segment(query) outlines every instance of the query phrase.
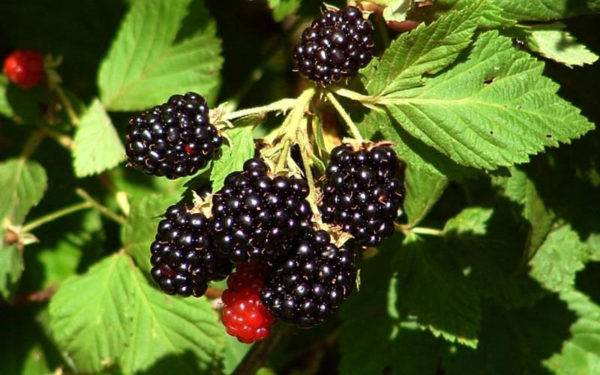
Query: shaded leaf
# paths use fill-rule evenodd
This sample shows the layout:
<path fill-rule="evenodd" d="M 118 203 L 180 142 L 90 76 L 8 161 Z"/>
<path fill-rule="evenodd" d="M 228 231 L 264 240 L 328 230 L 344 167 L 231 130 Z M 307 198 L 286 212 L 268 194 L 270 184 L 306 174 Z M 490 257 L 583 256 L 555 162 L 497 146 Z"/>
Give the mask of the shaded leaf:
<path fill-rule="evenodd" d="M 221 157 L 213 162 L 210 178 L 212 182 L 212 191 L 215 192 L 221 189 L 225 179 L 230 173 L 242 170 L 244 162 L 254 156 L 255 146 L 253 136 L 253 130 L 252 126 L 244 126 L 231 129 L 226 132 L 227 139 L 222 148 L 222 152 Z"/>

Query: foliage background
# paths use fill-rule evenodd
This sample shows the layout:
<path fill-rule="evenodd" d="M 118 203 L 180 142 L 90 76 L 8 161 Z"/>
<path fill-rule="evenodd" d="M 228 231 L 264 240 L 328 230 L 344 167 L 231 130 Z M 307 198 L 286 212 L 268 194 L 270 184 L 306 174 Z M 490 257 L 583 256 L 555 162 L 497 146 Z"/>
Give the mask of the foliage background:
<path fill-rule="evenodd" d="M 297 37 L 298 26 L 319 13 L 319 1 L 272 0 L 268 1 L 130 0 L 4 0 L 0 5 L 0 57 L 17 48 L 31 48 L 63 58 L 58 70 L 64 92 L 74 107 L 76 118 L 67 115 L 55 89 L 19 90 L 0 77 L 0 214 L 4 241 L 0 253 L 0 374 L 93 373 L 231 373 L 249 349 L 225 335 L 210 300 L 165 297 L 147 280 L 147 250 L 159 215 L 191 187 L 219 183 L 231 159 L 235 167 L 253 151 L 248 135 L 260 136 L 281 120 L 273 116 L 255 129 L 245 126 L 230 132 L 237 148 L 225 149 L 225 162 L 186 182 L 151 178 L 123 167 L 121 142 L 129 113 L 161 102 L 173 93 L 196 89 L 209 97 L 212 105 L 226 101 L 240 109 L 298 95 L 304 84 L 290 70 L 289 51 Z M 364 135 L 393 139 L 403 157 L 413 164 L 405 232 L 396 234 L 365 260 L 361 275 L 361 289 L 329 324 L 310 331 L 298 331 L 281 341 L 268 356 L 265 371 L 306 373 L 489 374 L 600 374 L 600 137 L 597 129 L 572 142 L 531 157 L 507 153 L 507 163 L 460 162 L 460 146 L 443 152 L 402 132 L 389 119 L 349 101 L 343 101 Z M 542 27 L 562 18 L 568 32 L 585 48 L 544 50 L 548 56 L 568 62 L 572 67 L 533 54 L 545 63 L 544 74 L 560 84 L 559 96 L 576 105 L 592 123 L 600 124 L 600 64 L 575 66 L 600 52 L 598 1 L 540 0 L 525 2 L 494 0 L 506 21 Z M 22 245 L 10 240 L 10 235 L 47 214 L 81 202 L 87 208 L 21 234 Z M 435 1 L 435 14 L 415 12 L 410 17 L 433 19 L 469 2 Z M 573 45 L 573 41 L 552 27 L 553 35 L 535 35 L 544 43 Z M 583 124 L 559 119 L 551 125 L 570 134 Z M 376 74 L 366 70 L 365 93 L 377 93 Z M 502 32 L 510 37 L 531 38 L 517 28 L 506 27 Z M 417 226 L 442 230 L 436 236 L 409 230 Z M 124 48 L 118 41 L 135 37 L 136 49 Z M 342 124 L 330 118 L 329 139 Z M 397 117 L 416 118 L 399 105 Z M 509 57 L 530 52 L 511 47 Z M 464 90 L 466 86 L 449 88 L 445 95 Z M 500 21 L 489 18 L 485 30 Z M 379 34 L 380 48 L 388 39 Z M 451 39 L 439 40 L 440 45 L 450 45 Z M 528 49 L 539 49 L 530 38 Z"/>

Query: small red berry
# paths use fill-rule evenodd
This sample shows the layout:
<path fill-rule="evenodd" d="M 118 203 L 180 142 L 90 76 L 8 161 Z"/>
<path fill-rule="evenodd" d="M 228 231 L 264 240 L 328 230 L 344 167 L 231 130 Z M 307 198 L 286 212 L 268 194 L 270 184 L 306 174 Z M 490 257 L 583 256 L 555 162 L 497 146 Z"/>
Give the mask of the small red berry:
<path fill-rule="evenodd" d="M 222 311 L 222 320 L 228 334 L 234 336 L 242 343 L 251 343 L 262 340 L 269 336 L 274 319 L 270 313 L 261 301 L 259 291 L 247 288 L 236 291 L 229 289 L 223 293 L 222 299 L 225 305 Z"/>
<path fill-rule="evenodd" d="M 4 61 L 3 71 L 11 82 L 23 88 L 30 88 L 39 84 L 44 75 L 44 64 L 43 57 L 39 52 L 30 50 L 16 50 L 9 55 Z"/>
<path fill-rule="evenodd" d="M 264 275 L 266 271 L 266 267 L 261 264 L 252 262 L 237 264 L 235 272 L 230 275 L 227 281 L 228 289 L 223 292 L 222 299 L 224 306 L 222 312 L 222 321 L 226 328 L 228 334 L 236 337 L 240 342 L 249 343 L 262 340 L 269 336 L 271 328 L 275 320 L 271 314 L 261 301 L 260 293 L 264 285 Z"/>

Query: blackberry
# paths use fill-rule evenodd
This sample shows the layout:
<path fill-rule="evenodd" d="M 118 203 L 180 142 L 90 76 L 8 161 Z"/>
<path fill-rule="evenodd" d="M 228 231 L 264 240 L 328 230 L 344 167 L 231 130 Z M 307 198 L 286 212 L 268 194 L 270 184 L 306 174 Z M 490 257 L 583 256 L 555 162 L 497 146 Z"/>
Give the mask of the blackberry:
<path fill-rule="evenodd" d="M 311 327 L 321 323 L 334 312 L 355 288 L 355 284 L 357 273 L 357 252 L 353 245 L 349 244 L 339 248 L 330 242 L 330 237 L 326 232 L 321 230 L 317 231 L 310 229 L 296 245 L 292 254 L 272 270 L 267 279 L 261 294 L 262 301 L 276 318 L 304 327 Z"/>
<path fill-rule="evenodd" d="M 217 130 L 209 121 L 209 109 L 204 98 L 198 94 L 189 92 L 184 95 L 174 95 L 165 103 L 133 116 L 129 121 L 130 128 L 127 137 L 126 151 L 128 158 L 128 165 L 138 168 L 151 175 L 164 176 L 171 179 L 194 174 L 218 154 L 223 138 L 218 134 Z"/>
<path fill-rule="evenodd" d="M 389 146 L 377 146 L 369 150 L 363 149 L 355 151 L 348 145 L 337 146 L 332 152 L 331 159 L 326 171 L 326 180 L 323 197 L 320 208 L 325 222 L 339 225 L 345 231 L 353 235 L 356 240 L 362 245 L 375 246 L 394 232 L 394 221 L 403 202 L 404 197 L 403 176 L 403 166 L 399 161 L 394 151 Z"/>
<path fill-rule="evenodd" d="M 190 213 L 183 204 L 174 205 L 167 209 L 164 219 L 159 223 L 155 240 L 151 246 L 151 261 L 152 267 L 151 274 L 162 290 L 169 294 L 175 294 L 200 297 L 205 293 L 209 281 L 223 279 L 232 271 L 233 265 L 214 250 L 211 234 L 212 221 L 200 213 Z"/>
<path fill-rule="evenodd" d="M 347 7 L 337 11 L 327 11 L 319 18 L 313 21 L 311 25 L 303 31 L 301 42 L 295 47 L 293 55 L 293 70 L 300 73 L 323 87 L 339 81 L 344 78 L 351 78 L 355 76 L 360 68 L 365 67 L 373 57 L 375 48 L 373 32 L 373 27 L 370 21 L 364 19 L 361 11 L 354 7 Z"/>
<path fill-rule="evenodd" d="M 308 186 L 305 180 L 280 176 L 272 177 L 268 176 L 268 168 L 262 160 L 255 158 L 246 161 L 242 172 L 235 172 L 227 176 L 222 189 L 213 196 L 212 215 L 214 219 L 215 241 L 220 251 L 232 261 L 236 263 L 252 260 L 264 262 L 272 262 L 285 254 L 291 241 L 309 225 L 312 215 L 309 204 L 305 199 L 308 195 Z"/>

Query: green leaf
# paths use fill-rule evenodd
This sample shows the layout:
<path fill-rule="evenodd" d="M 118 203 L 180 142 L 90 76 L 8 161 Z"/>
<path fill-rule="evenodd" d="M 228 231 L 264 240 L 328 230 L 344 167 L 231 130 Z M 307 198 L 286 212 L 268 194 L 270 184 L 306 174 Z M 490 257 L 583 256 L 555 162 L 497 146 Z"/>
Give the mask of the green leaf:
<path fill-rule="evenodd" d="M 100 68 L 98 79 L 101 100 L 107 109 L 117 111 L 141 110 L 165 101 L 172 94 L 193 91 L 203 95 L 210 101 L 215 98 L 219 84 L 219 73 L 222 63 L 220 41 L 216 37 L 215 25 L 210 19 L 202 1 L 196 0 L 149 0 L 134 2 L 123 22 L 118 34 Z"/>
<path fill-rule="evenodd" d="M 574 311 L 577 315 L 577 321 L 570 327 L 571 337 L 563 345 L 561 352 L 554 355 L 545 362 L 545 365 L 557 375 L 600 374 L 600 306 L 590 300 L 590 298 L 577 291 L 571 290 L 561 294 L 561 299 L 567 302 L 570 310 Z"/>
<path fill-rule="evenodd" d="M 578 66 L 582 66 L 588 64 L 592 64 L 598 60 L 599 56 L 591 51 L 584 45 L 579 43 L 573 35 L 564 29 L 566 25 L 559 23 L 549 25 L 537 26 L 531 29 L 528 36 L 528 41 L 530 48 L 547 58 L 563 64 L 569 67 Z"/>
<path fill-rule="evenodd" d="M 211 304 L 206 298 L 194 299 L 167 296 L 159 290 L 149 285 L 141 273 L 136 270 L 132 275 L 132 281 L 136 290 L 135 299 L 137 303 L 132 307 L 133 317 L 128 349 L 123 353 L 122 362 L 122 369 L 126 374 L 135 373 L 147 370 L 161 358 L 167 358 L 174 355 L 183 355 L 188 360 L 176 359 L 168 364 L 162 373 L 168 370 L 181 374 L 196 374 L 218 366 L 224 350 L 225 338 L 225 333 Z M 194 355 L 187 358 L 189 352 Z"/>
<path fill-rule="evenodd" d="M 74 164 L 75 172 L 78 177 L 83 177 L 99 173 L 103 171 L 114 167 L 125 158 L 125 151 L 118 134 L 112 123 L 101 102 L 95 99 L 83 115 L 75 136 Z"/>
<path fill-rule="evenodd" d="M 546 146 L 558 146 L 560 142 L 568 142 L 594 128 L 592 124 L 579 114 L 579 110 L 556 95 L 559 85 L 542 76 L 543 64 L 525 53 L 514 48 L 510 39 L 500 36 L 495 30 L 481 34 L 466 60 L 434 78 L 423 79 L 424 85 L 408 90 L 391 92 L 377 100 L 380 104 L 385 105 L 395 119 L 413 136 L 450 157 L 459 164 L 479 168 L 491 169 L 529 161 L 529 155 L 542 151 Z"/>
<path fill-rule="evenodd" d="M 50 327 L 57 343 L 79 372 L 96 372 L 113 364 L 119 366 L 125 375 L 147 371 L 163 372 L 167 368 L 179 374 L 194 374 L 217 366 L 224 348 L 224 333 L 218 322 L 216 313 L 205 299 L 186 299 L 168 296 L 150 285 L 126 254 L 118 253 L 100 262 L 83 275 L 73 277 L 64 283 L 50 303 Z"/>
<path fill-rule="evenodd" d="M 283 20 L 287 16 L 297 11 L 300 6 L 301 2 L 300 0 L 268 0 L 269 7 L 272 9 L 274 19 L 279 22 Z"/>
<path fill-rule="evenodd" d="M 11 224 L 16 225 L 22 224 L 29 210 L 40 202 L 47 187 L 47 178 L 43 167 L 36 162 L 23 159 L 10 159 L 0 165 L 0 186 L 2 186 L 2 192 L 0 192 L 0 218 L 8 219 Z"/>
<path fill-rule="evenodd" d="M 575 282 L 575 277 L 576 273 L 584 268 L 584 264 L 589 257 L 589 250 L 585 244 L 581 241 L 577 233 L 568 225 L 564 225 L 552 231 L 541 246 L 536 255 L 530 262 L 531 268 L 531 275 L 543 285 L 550 290 L 558 292 L 571 289 Z"/>
<path fill-rule="evenodd" d="M 222 154 L 220 158 L 213 162 L 210 178 L 212 182 L 212 191 L 215 192 L 221 189 L 225 179 L 230 173 L 242 170 L 244 162 L 254 156 L 255 146 L 253 136 L 253 128 L 250 126 L 232 128 L 226 132 L 227 141 L 222 148 Z"/>
<path fill-rule="evenodd" d="M 448 248 L 453 249 L 452 253 L 459 266 L 477 289 L 480 295 L 509 308 L 531 305 L 545 293 L 535 280 L 531 279 L 523 266 L 523 256 L 526 239 L 521 220 L 516 220 L 511 204 L 497 198 L 494 208 L 484 207 L 472 207 L 466 208 L 447 222 L 444 229 L 446 244 Z"/>
<path fill-rule="evenodd" d="M 129 341 L 129 326 L 133 324 L 131 306 L 137 302 L 131 272 L 130 261 L 120 253 L 103 260 L 88 270 L 87 274 L 72 277 L 63 283 L 49 305 L 50 327 L 56 341 L 64 354 L 72 363 L 77 372 L 91 373 L 96 372 L 115 364 L 125 349 Z"/>
<path fill-rule="evenodd" d="M 422 77 L 425 73 L 434 74 L 450 64 L 458 57 L 459 53 L 469 46 L 477 25 L 479 14 L 485 10 L 485 1 L 477 1 L 471 5 L 460 11 L 452 12 L 429 25 L 422 24 L 410 33 L 406 33 L 397 38 L 385 52 L 380 60 L 374 60 L 364 71 L 365 77 L 363 81 L 368 92 L 372 95 L 382 96 L 397 91 L 421 85 Z"/>
<path fill-rule="evenodd" d="M 342 375 L 364 374 L 379 374 L 383 373 L 409 375 L 434 374 L 437 367 L 436 361 L 431 359 L 438 357 L 442 347 L 441 342 L 427 332 L 420 329 L 408 318 L 400 315 L 396 305 L 399 299 L 403 298 L 401 294 L 397 294 L 397 279 L 394 275 L 392 257 L 397 249 L 393 247 L 400 240 L 399 236 L 384 243 L 381 253 L 375 257 L 365 260 L 361 269 L 361 289 L 342 305 L 340 335 L 339 340 L 341 357 L 339 370 Z"/>
<path fill-rule="evenodd" d="M 158 224 L 167 208 L 176 202 L 172 196 L 155 194 L 145 195 L 146 196 L 134 197 L 130 202 L 130 211 L 125 224 L 122 228 L 121 237 L 126 252 L 133 258 L 140 269 L 148 275 L 151 269 L 150 260 L 150 246 L 155 237 Z"/>
<path fill-rule="evenodd" d="M 590 14 L 600 10 L 600 1 L 596 0 L 580 0 L 576 1 L 566 0 L 534 0 L 524 1 L 502 0 L 493 0 L 493 2 L 504 10 L 506 16 L 519 20 L 540 21 L 544 21 L 560 19 L 581 14 Z"/>
<path fill-rule="evenodd" d="M 0 294 L 5 300 L 9 300 L 17 288 L 24 269 L 24 265 L 22 252 L 18 249 L 16 245 L 5 245 L 3 240 L 0 246 Z M 4 238 L 4 233 L 0 229 L 0 234 Z"/>
<path fill-rule="evenodd" d="M 0 114 L 10 118 L 14 115 L 13 111 L 7 97 L 8 80 L 5 75 L 0 75 Z"/>
<path fill-rule="evenodd" d="M 565 303 L 559 300 L 556 295 L 549 295 L 537 302 L 534 306 L 516 309 L 507 309 L 491 304 L 485 306 L 481 325 L 480 344 L 476 350 L 464 347 L 451 346 L 441 362 L 441 366 L 446 374 L 451 375 L 476 374 L 481 375 L 516 374 L 547 375 L 548 371 L 542 367 L 542 361 L 561 349 L 562 342 L 569 337 L 569 323 L 573 318 Z"/>
<path fill-rule="evenodd" d="M 498 178 L 497 181 L 504 189 L 504 195 L 514 202 L 523 206 L 522 216 L 530 223 L 530 228 L 527 246 L 527 258 L 532 258 L 544 241 L 551 230 L 556 218 L 556 216 L 552 209 L 546 205 L 539 192 L 533 180 L 528 177 L 527 173 L 523 170 L 514 167 L 510 169 L 510 178 Z"/>
<path fill-rule="evenodd" d="M 394 263 L 397 268 L 397 280 L 398 310 L 403 314 L 414 316 L 419 324 L 427 328 L 436 336 L 441 336 L 450 341 L 473 347 L 477 347 L 477 333 L 479 328 L 480 312 L 479 296 L 477 291 L 452 257 L 453 248 L 447 246 L 443 239 L 434 237 L 422 239 L 413 235 L 406 238 L 403 250 L 397 252 Z"/>

